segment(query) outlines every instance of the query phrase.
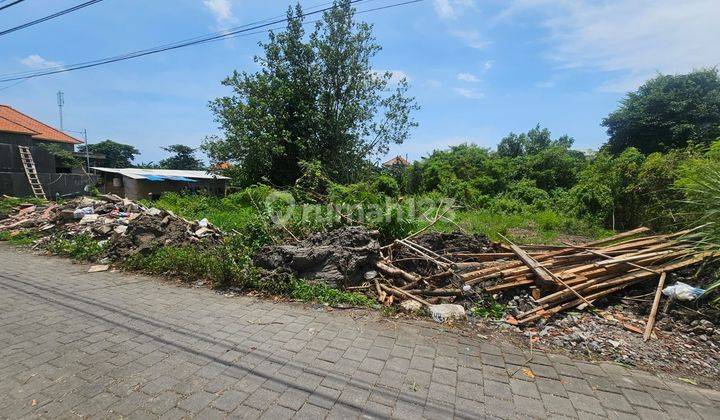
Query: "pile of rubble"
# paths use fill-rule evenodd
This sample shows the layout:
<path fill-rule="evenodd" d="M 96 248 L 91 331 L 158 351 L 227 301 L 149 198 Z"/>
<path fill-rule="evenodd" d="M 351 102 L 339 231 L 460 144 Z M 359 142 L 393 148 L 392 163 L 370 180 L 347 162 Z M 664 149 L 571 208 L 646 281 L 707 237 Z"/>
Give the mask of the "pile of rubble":
<path fill-rule="evenodd" d="M 0 221 L 0 231 L 10 232 L 11 236 L 27 230 L 35 231 L 41 236 L 36 242 L 36 246 L 41 246 L 54 238 L 69 238 L 83 234 L 89 235 L 105 246 L 104 257 L 114 261 L 161 246 L 169 245 L 178 246 L 201 243 L 213 243 L 219 241 L 221 233 L 206 220 L 196 221 L 188 221 L 168 211 L 143 206 L 135 202 L 110 194 L 93 197 L 81 197 L 60 203 L 49 203 L 45 205 L 22 204 L 14 214 Z"/>
<path fill-rule="evenodd" d="M 254 265 L 264 272 L 266 277 L 277 277 L 287 273 L 299 278 L 315 280 L 324 282 L 333 287 L 344 289 L 357 286 L 364 282 L 366 273 L 373 270 L 380 256 L 380 246 L 378 240 L 378 232 L 369 230 L 361 226 L 348 226 L 328 232 L 317 233 L 304 240 L 288 245 L 269 245 L 262 248 L 255 254 L 253 259 Z"/>

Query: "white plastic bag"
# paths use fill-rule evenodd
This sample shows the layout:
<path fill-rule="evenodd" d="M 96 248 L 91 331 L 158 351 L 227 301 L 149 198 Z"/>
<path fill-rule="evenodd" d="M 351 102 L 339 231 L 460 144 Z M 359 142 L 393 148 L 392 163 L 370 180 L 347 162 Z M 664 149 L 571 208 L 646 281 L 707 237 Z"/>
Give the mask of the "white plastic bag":
<path fill-rule="evenodd" d="M 665 288 L 662 292 L 665 295 L 671 298 L 676 299 L 683 301 L 690 301 L 695 299 L 699 297 L 706 292 L 704 289 L 693 287 L 689 285 L 682 282 L 678 282 L 673 285 Z"/>

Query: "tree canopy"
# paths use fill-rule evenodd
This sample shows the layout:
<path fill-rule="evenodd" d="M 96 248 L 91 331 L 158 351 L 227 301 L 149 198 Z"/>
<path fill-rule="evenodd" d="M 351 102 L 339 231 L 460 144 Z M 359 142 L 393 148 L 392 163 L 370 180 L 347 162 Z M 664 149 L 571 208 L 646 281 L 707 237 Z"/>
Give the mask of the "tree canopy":
<path fill-rule="evenodd" d="M 113 168 L 123 168 L 130 167 L 136 155 L 140 155 L 140 151 L 133 146 L 119 143 L 108 139 L 101 142 L 88 145 L 89 152 L 95 154 L 105 154 L 106 160 L 105 166 Z M 81 145 L 78 149 L 78 152 L 85 153 L 85 145 Z"/>
<path fill-rule="evenodd" d="M 538 124 L 526 133 L 516 134 L 512 132 L 502 139 L 497 146 L 497 154 L 502 157 L 516 157 L 535 154 L 550 147 L 557 147 L 565 149 L 569 149 L 574 144 L 574 138 L 564 135 L 555 140 L 551 140 L 551 133 L 547 128 L 543 128 Z"/>
<path fill-rule="evenodd" d="M 303 27 L 304 17 L 300 5 L 287 9 L 288 23 L 284 32 L 270 34 L 267 42 L 261 44 L 265 53 L 255 59 L 262 69 L 252 74 L 235 72 L 222 83 L 233 90 L 232 95 L 215 99 L 210 105 L 224 136 L 205 139 L 203 147 L 213 162 L 231 162 L 241 168 L 241 183 L 250 184 L 266 179 L 279 186 L 291 185 L 302 175 L 301 162 L 318 161 L 333 181 L 348 182 L 356 179 L 369 160 L 377 159 L 387 153 L 390 144 L 399 144 L 408 139 L 410 129 L 417 126 L 410 113 L 417 108 L 414 98 L 407 96 L 408 84 L 404 78 L 394 83 L 391 72 L 376 72 L 370 61 L 381 49 L 373 37 L 371 24 L 355 21 L 355 11 L 349 0 L 337 0 L 308 37 Z"/>
<path fill-rule="evenodd" d="M 644 83 L 637 91 L 628 93 L 621 103 L 620 107 L 602 121 L 602 125 L 607 128 L 609 139 L 606 146 L 611 153 L 617 154 L 629 147 L 633 147 L 646 154 L 658 151 L 663 152 L 686 147 L 690 142 L 708 145 L 720 136 L 720 79 L 717 68 L 713 68 L 680 75 L 660 75 Z"/>
<path fill-rule="evenodd" d="M 197 149 L 181 144 L 177 144 L 165 147 L 161 147 L 161 149 L 172 154 L 169 158 L 163 159 L 159 162 L 159 167 L 164 169 L 187 170 L 199 170 L 203 168 L 203 163 L 194 155 Z"/>

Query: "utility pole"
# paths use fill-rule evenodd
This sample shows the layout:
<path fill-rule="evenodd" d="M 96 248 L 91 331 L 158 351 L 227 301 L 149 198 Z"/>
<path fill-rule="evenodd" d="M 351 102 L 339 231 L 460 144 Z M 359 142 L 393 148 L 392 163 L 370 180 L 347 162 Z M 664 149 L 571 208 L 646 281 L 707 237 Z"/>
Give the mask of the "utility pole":
<path fill-rule="evenodd" d="M 62 91 L 58 91 L 57 96 L 57 102 L 59 110 L 60 124 L 60 131 L 63 131 L 63 114 L 64 98 L 64 94 Z"/>
<path fill-rule="evenodd" d="M 85 144 L 85 148 L 86 162 L 87 171 L 90 172 L 90 166 L 89 150 L 88 141 L 87 130 L 83 128 L 83 135 Z"/>

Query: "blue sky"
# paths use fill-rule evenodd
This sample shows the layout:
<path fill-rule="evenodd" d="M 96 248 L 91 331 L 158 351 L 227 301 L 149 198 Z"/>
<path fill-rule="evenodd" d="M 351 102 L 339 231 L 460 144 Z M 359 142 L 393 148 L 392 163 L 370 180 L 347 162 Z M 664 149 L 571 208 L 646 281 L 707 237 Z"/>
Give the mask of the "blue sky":
<path fill-rule="evenodd" d="M 399 153 L 417 159 L 435 149 L 467 141 L 493 148 L 506 133 L 526 131 L 539 122 L 558 136 L 566 133 L 576 139 L 576 149 L 596 148 L 607 139 L 600 120 L 615 108 L 624 94 L 658 72 L 677 73 L 720 64 L 720 6 L 716 0 L 617 0 L 595 1 L 571 0 L 426 0 L 422 3 L 361 15 L 361 19 L 374 23 L 376 37 L 384 49 L 373 62 L 376 69 L 392 71 L 411 80 L 411 92 L 422 108 L 415 116 L 420 125 L 406 144 L 393 147 L 390 155 Z M 252 59 L 264 35 L 252 35 L 99 67 L 29 80 L 6 89 L 12 83 L 0 83 L 0 101 L 51 124 L 58 125 L 56 91 L 65 91 L 65 129 L 88 131 L 91 143 L 108 138 L 137 146 L 143 154 L 136 161 L 157 161 L 165 156 L 159 147 L 176 143 L 198 146 L 205 136 L 219 133 L 206 103 L 228 92 L 219 82 L 234 69 L 252 71 L 257 68 Z M 97 59 L 188 38 L 283 14 L 289 0 L 254 1 L 246 0 L 107 0 L 68 15 L 0 37 L 0 75 Z M 29 0 L 0 12 L 0 31 L 77 4 L 84 0 Z M 357 7 L 361 10 L 393 3 L 397 0 L 370 0 Z M 300 1 L 307 8 L 323 4 L 324 0 Z"/>

